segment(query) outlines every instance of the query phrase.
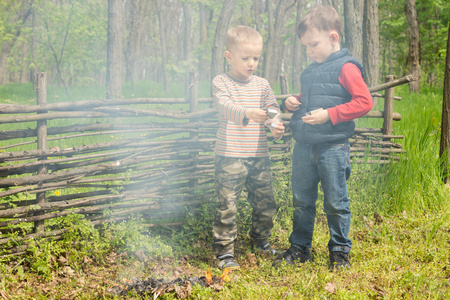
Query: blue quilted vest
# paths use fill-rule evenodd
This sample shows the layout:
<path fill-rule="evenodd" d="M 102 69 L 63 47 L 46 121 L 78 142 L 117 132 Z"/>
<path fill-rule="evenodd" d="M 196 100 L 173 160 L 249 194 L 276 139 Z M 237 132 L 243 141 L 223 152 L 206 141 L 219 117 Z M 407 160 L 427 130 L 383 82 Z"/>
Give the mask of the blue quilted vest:
<path fill-rule="evenodd" d="M 326 61 L 322 63 L 313 62 L 302 72 L 301 79 L 301 95 L 302 95 L 300 108 L 293 115 L 289 125 L 292 131 L 294 139 L 298 142 L 313 145 L 328 143 L 334 144 L 344 142 L 354 134 L 355 125 L 354 121 L 342 122 L 334 126 L 330 120 L 320 125 L 312 125 L 304 123 L 301 119 L 306 113 L 319 108 L 327 109 L 350 101 L 352 97 L 339 82 L 339 74 L 344 64 L 350 62 L 356 65 L 361 71 L 364 77 L 363 67 L 357 60 L 348 54 L 348 49 L 344 48 L 330 55 Z"/>

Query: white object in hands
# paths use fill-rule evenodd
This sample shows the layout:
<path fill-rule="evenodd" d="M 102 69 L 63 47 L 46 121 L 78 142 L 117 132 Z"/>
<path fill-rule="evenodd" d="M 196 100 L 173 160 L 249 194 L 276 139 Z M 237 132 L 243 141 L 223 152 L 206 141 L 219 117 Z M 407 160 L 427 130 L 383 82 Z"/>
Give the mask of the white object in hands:
<path fill-rule="evenodd" d="M 306 113 L 306 115 L 312 115 L 319 112 L 323 110 L 323 108 L 320 108 L 313 110 Z"/>

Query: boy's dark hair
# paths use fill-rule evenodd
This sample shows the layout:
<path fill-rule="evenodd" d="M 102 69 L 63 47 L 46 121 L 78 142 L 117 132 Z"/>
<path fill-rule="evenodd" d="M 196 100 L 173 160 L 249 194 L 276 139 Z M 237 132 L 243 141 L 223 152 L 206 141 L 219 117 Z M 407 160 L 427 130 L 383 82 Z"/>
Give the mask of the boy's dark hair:
<path fill-rule="evenodd" d="M 304 15 L 301 20 L 296 27 L 296 32 L 299 38 L 303 36 L 305 32 L 311 29 L 316 29 L 320 31 L 326 31 L 335 30 L 338 34 L 341 39 L 343 30 L 342 21 L 339 15 L 333 7 L 329 6 L 322 6 L 318 5 L 320 6 L 315 6 Z"/>

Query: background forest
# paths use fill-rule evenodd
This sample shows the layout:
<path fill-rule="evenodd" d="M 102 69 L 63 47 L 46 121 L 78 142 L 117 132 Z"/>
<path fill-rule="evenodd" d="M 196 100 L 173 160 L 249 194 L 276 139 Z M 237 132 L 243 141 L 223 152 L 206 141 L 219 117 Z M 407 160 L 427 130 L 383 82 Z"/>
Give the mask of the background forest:
<path fill-rule="evenodd" d="M 226 1 L 208 0 L 25 0 L 0 0 L 0 84 L 11 82 L 30 82 L 32 72 L 48 72 L 51 85 L 65 86 L 105 85 L 107 80 L 108 34 L 117 36 L 113 51 L 118 52 L 120 82 L 154 81 L 163 83 L 167 93 L 169 82 L 184 82 L 191 71 L 199 73 L 200 80 L 208 81 L 214 75 L 224 70 L 223 47 L 223 36 L 229 27 L 241 24 L 254 27 L 262 33 L 265 43 L 262 65 L 257 74 L 267 78 L 272 84 L 278 81 L 278 74 L 287 74 L 295 91 L 299 89 L 299 76 L 302 69 L 310 63 L 295 34 L 295 25 L 304 12 L 314 4 L 333 5 L 343 17 L 345 28 L 343 43 L 364 64 L 368 74 L 368 86 L 384 81 L 385 74 L 393 74 L 399 77 L 416 72 L 410 64 L 421 67 L 422 80 L 432 85 L 442 85 L 444 73 L 445 51 L 448 24 L 450 17 L 450 3 L 445 0 L 394 1 L 390 0 L 255 0 L 251 1 L 235 0 Z M 108 24 L 108 8 L 111 17 Z"/>

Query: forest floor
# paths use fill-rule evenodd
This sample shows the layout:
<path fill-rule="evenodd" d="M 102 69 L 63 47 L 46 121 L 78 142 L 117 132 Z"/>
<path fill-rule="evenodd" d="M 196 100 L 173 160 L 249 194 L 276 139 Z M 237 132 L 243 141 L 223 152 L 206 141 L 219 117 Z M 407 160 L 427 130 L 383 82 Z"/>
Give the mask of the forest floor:
<path fill-rule="evenodd" d="M 350 269 L 339 272 L 329 271 L 327 241 L 329 236 L 325 218 L 319 217 L 316 223 L 315 238 L 313 245 L 313 261 L 302 265 L 272 267 L 273 257 L 251 252 L 246 242 L 238 243 L 236 258 L 242 269 L 227 274 L 216 268 L 207 243 L 198 242 L 189 255 L 179 253 L 168 257 L 150 257 L 143 252 L 121 253 L 110 252 L 102 257 L 102 261 L 95 261 L 86 255 L 83 262 L 73 265 L 67 262 L 71 260 L 62 253 L 51 257 L 53 270 L 50 276 L 44 277 L 29 269 L 25 260 L 21 264 L 22 268 L 16 268 L 18 261 L 9 262 L 7 279 L 0 278 L 0 299 L 191 299 L 383 299 L 450 299 L 450 224 L 446 214 L 424 213 L 412 215 L 405 213 L 395 216 L 383 216 L 363 217 L 351 230 L 350 236 L 354 242 L 351 259 L 352 265 Z M 276 234 L 272 241 L 281 248 L 285 248 L 289 232 L 288 227 L 276 225 L 274 229 Z"/>
<path fill-rule="evenodd" d="M 127 289 L 131 290 L 132 282 L 142 281 L 148 279 L 164 279 L 160 287 L 159 293 L 171 292 L 175 284 L 167 284 L 173 281 L 187 278 L 204 277 L 206 274 L 204 270 L 195 267 L 188 263 L 189 258 L 177 258 L 151 259 L 142 254 L 137 254 L 138 259 L 131 259 L 125 254 L 110 253 L 101 264 L 96 263 L 86 257 L 84 265 L 80 270 L 74 270 L 71 266 L 65 265 L 66 259 L 62 256 L 54 261 L 60 266 L 51 275 L 50 279 L 44 279 L 40 276 L 31 274 L 16 274 L 15 278 L 8 278 L 11 284 L 7 284 L 5 289 L 0 289 L 0 299 L 108 299 L 121 298 L 129 293 Z M 142 293 L 136 292 L 136 299 L 140 299 Z M 127 299 L 134 299 L 134 296 Z"/>

